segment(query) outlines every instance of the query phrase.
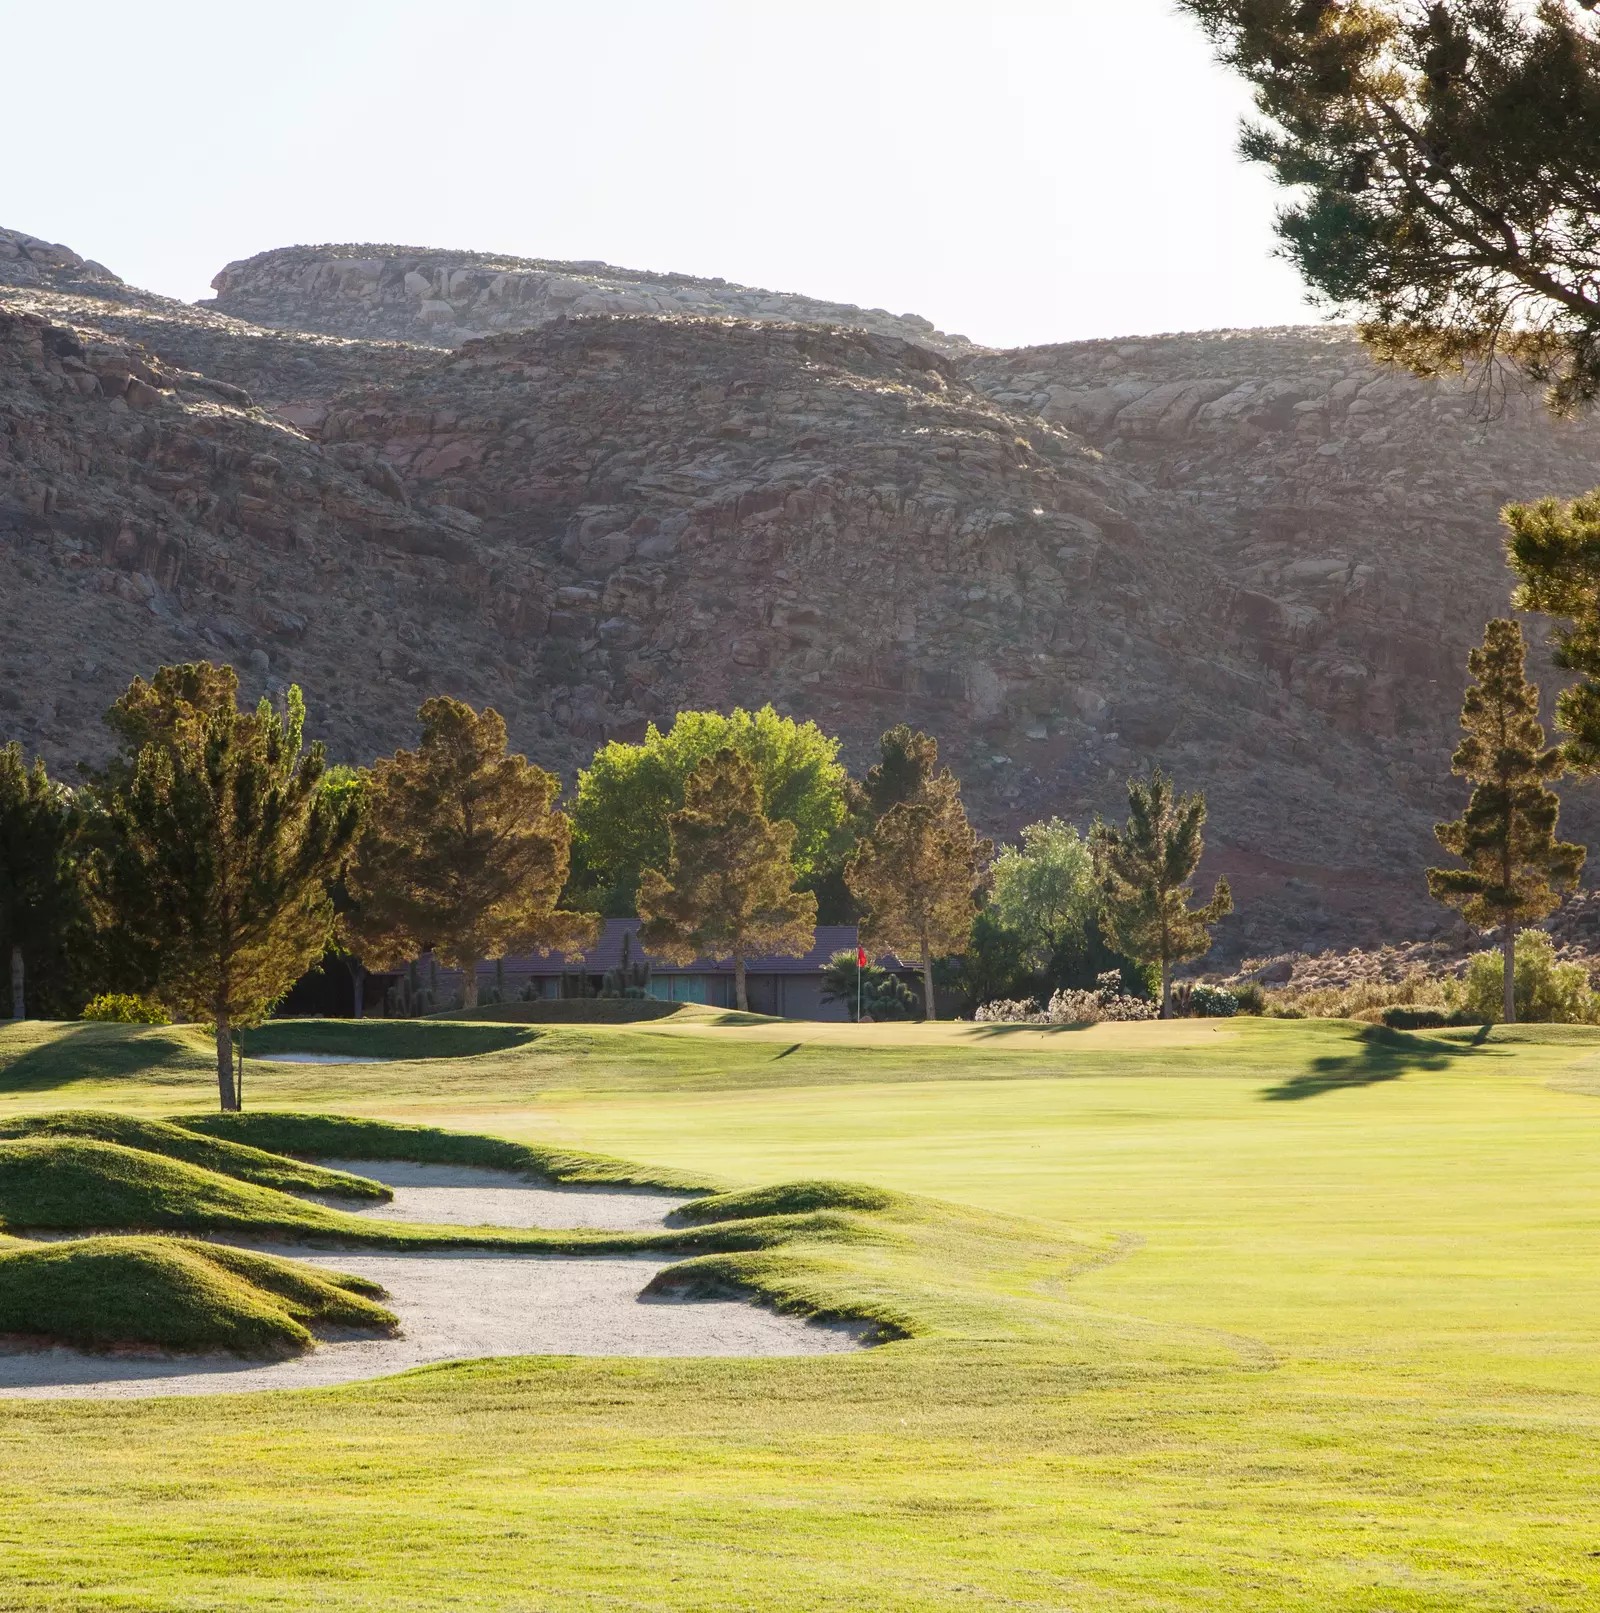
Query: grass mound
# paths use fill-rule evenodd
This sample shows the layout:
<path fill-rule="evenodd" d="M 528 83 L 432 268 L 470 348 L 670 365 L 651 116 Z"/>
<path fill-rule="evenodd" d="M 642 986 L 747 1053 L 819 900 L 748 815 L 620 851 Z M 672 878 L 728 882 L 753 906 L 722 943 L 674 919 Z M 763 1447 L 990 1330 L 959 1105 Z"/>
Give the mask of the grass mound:
<path fill-rule="evenodd" d="M 466 1058 L 518 1048 L 535 1040 L 539 1033 L 519 1025 L 429 1020 L 275 1020 L 242 1033 L 245 1055 L 266 1060 L 283 1053 L 315 1053 L 357 1058 L 400 1061 Z"/>
<path fill-rule="evenodd" d="M 344 1116 L 255 1111 L 244 1113 L 173 1117 L 173 1125 L 211 1137 L 220 1137 L 274 1153 L 319 1158 L 469 1165 L 498 1169 L 557 1184 L 650 1187 L 689 1192 L 709 1191 L 720 1185 L 690 1173 L 639 1166 L 625 1160 L 562 1149 L 520 1144 L 497 1138 Z"/>
<path fill-rule="evenodd" d="M 273 1355 L 301 1351 L 313 1344 L 312 1325 L 355 1327 L 394 1332 L 397 1318 L 375 1302 L 384 1291 L 363 1279 L 314 1271 L 280 1259 L 222 1247 L 156 1237 L 104 1237 L 43 1246 L 22 1245 L 8 1240 L 0 1247 L 0 1330 L 89 1348 L 137 1344 L 180 1350 L 225 1350 L 244 1355 Z"/>
<path fill-rule="evenodd" d="M 161 1120 L 143 1119 L 97 1111 L 69 1111 L 0 1121 L 0 1140 L 39 1138 L 75 1138 L 105 1142 L 171 1158 L 241 1181 L 290 1193 L 315 1193 L 388 1203 L 393 1191 L 382 1183 L 286 1158 L 237 1142 L 206 1137 L 189 1128 Z"/>
<path fill-rule="evenodd" d="M 357 1218 L 297 1200 L 273 1189 L 240 1182 L 184 1162 L 113 1143 L 70 1137 L 38 1137 L 0 1142 L 0 1228 L 48 1230 L 137 1229 L 298 1235 L 342 1232 L 350 1223 L 363 1227 Z"/>
<path fill-rule="evenodd" d="M 713 1223 L 776 1216 L 803 1215 L 821 1211 L 839 1210 L 875 1213 L 886 1211 L 901 1203 L 902 1196 L 864 1184 L 826 1180 L 803 1180 L 750 1190 L 720 1194 L 693 1201 L 675 1212 L 674 1219 L 692 1223 Z"/>

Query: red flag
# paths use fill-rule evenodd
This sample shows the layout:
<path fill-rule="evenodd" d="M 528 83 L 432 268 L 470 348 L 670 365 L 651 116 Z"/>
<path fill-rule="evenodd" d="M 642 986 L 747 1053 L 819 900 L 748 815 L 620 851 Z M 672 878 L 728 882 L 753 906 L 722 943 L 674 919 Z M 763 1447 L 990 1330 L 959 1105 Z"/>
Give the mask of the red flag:
<path fill-rule="evenodd" d="M 867 958 L 863 948 L 858 943 L 858 968 L 863 969 L 867 966 Z"/>

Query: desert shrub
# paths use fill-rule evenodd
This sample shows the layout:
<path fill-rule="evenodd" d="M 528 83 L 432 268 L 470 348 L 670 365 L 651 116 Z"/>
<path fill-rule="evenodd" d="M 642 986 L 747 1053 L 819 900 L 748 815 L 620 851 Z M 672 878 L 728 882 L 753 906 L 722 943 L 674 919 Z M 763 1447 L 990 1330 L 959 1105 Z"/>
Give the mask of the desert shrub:
<path fill-rule="evenodd" d="M 1455 1005 L 1448 1000 L 1444 983 L 1418 972 L 1399 982 L 1370 981 L 1310 989 L 1290 987 L 1265 992 L 1269 1014 L 1275 1017 L 1310 1017 L 1355 1019 L 1374 1024 L 1381 1023 L 1385 1009 L 1398 1006 L 1439 1009 L 1448 1013 Z"/>
<path fill-rule="evenodd" d="M 1053 1024 L 1094 1024 L 1106 1017 L 1107 1004 L 1098 991 L 1059 990 L 1051 997 L 1045 1012 L 1046 1022 Z"/>
<path fill-rule="evenodd" d="M 1159 1017 L 1159 1006 L 1151 1001 L 1138 997 L 1123 995 L 1107 1000 L 1102 1000 L 1099 1015 L 1100 1020 L 1115 1022 L 1130 1022 L 1154 1020 Z"/>
<path fill-rule="evenodd" d="M 983 1004 L 975 1011 L 974 1020 L 979 1023 L 1044 1023 L 1045 1019 L 1036 1000 L 1030 998 L 1013 1000 L 1000 999 Z"/>
<path fill-rule="evenodd" d="M 1199 981 L 1194 985 L 1189 995 L 1189 1012 L 1196 1017 L 1233 1017 L 1238 1011 L 1238 999 L 1231 991 Z"/>
<path fill-rule="evenodd" d="M 1142 999 L 1119 994 L 1103 994 L 1099 991 L 1058 990 L 1042 1010 L 1035 999 L 999 1000 L 983 1005 L 974 1017 L 980 1022 L 1064 1025 L 1090 1025 L 1102 1022 L 1146 1021 L 1156 1017 L 1156 1006 Z"/>
<path fill-rule="evenodd" d="M 139 996 L 120 993 L 103 993 L 92 999 L 83 1009 L 81 1018 L 86 1021 L 130 1024 L 167 1025 L 171 1023 L 170 1017 L 158 1006 Z"/>
<path fill-rule="evenodd" d="M 1268 1006 L 1266 994 L 1262 986 L 1257 982 L 1252 981 L 1232 989 L 1238 1012 L 1242 1014 L 1259 1016 L 1267 1013 Z"/>
<path fill-rule="evenodd" d="M 1590 987 L 1587 971 L 1579 964 L 1558 962 L 1552 938 L 1542 930 L 1526 929 L 1518 933 L 1514 981 L 1514 996 L 1518 1021 L 1530 1023 L 1600 1023 L 1600 1000 Z M 1460 982 L 1452 982 L 1451 1005 L 1472 1022 L 1498 1023 L 1503 1017 L 1503 955 L 1496 950 L 1473 955 Z"/>

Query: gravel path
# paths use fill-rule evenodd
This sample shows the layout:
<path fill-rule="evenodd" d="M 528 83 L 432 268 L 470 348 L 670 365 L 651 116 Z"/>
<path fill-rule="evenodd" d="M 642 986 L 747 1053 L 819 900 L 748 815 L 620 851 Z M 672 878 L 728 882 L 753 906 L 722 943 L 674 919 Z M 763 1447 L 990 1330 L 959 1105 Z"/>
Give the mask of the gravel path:
<path fill-rule="evenodd" d="M 134 1398 L 315 1387 L 375 1378 L 442 1361 L 521 1355 L 721 1356 L 798 1356 L 848 1351 L 860 1343 L 859 1329 L 811 1324 L 740 1301 L 641 1300 L 640 1289 L 670 1261 L 629 1256 L 578 1258 L 477 1253 L 306 1253 L 295 1245 L 240 1245 L 373 1279 L 384 1286 L 403 1327 L 400 1338 L 331 1341 L 291 1360 L 262 1364 L 227 1356 L 103 1355 L 65 1349 L 0 1354 L 0 1398 Z"/>
<path fill-rule="evenodd" d="M 413 1222 L 525 1228 L 642 1231 L 661 1229 L 669 1213 L 694 1196 L 654 1190 L 535 1186 L 516 1174 L 478 1167 L 342 1160 L 318 1160 L 323 1166 L 381 1181 L 395 1189 L 392 1203 L 373 1205 L 326 1197 L 317 1201 L 360 1215 Z"/>

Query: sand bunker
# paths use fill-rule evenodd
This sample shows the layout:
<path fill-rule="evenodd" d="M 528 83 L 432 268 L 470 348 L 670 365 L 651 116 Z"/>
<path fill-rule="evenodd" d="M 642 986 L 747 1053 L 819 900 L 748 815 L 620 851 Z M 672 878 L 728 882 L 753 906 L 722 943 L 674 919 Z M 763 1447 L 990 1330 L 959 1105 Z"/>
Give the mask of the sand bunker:
<path fill-rule="evenodd" d="M 251 1248 L 370 1278 L 384 1285 L 403 1330 L 399 1338 L 325 1342 L 304 1356 L 265 1365 L 229 1356 L 103 1355 L 62 1348 L 0 1355 L 0 1398 L 132 1398 L 316 1387 L 374 1378 L 441 1361 L 520 1355 L 733 1356 L 797 1356 L 846 1351 L 861 1343 L 861 1329 L 811 1324 L 738 1301 L 641 1300 L 640 1289 L 669 1262 L 655 1257 L 612 1256 L 581 1258 L 475 1253 L 306 1253 L 295 1245 L 247 1244 Z"/>
<path fill-rule="evenodd" d="M 385 1287 L 402 1332 L 394 1339 L 349 1338 L 321 1343 L 305 1356 L 265 1365 L 225 1355 L 97 1354 L 65 1348 L 0 1352 L 0 1398 L 131 1398 L 317 1387 L 385 1376 L 435 1362 L 510 1355 L 791 1356 L 842 1352 L 863 1343 L 862 1327 L 811 1324 L 743 1302 L 641 1299 L 641 1289 L 672 1260 L 655 1256 L 574 1257 L 483 1252 L 308 1252 L 295 1244 L 247 1243 L 242 1246 L 373 1279 Z M 416 1222 L 558 1229 L 649 1230 L 690 1196 L 646 1190 L 537 1187 L 510 1173 L 470 1167 L 329 1160 L 326 1165 L 383 1181 L 396 1191 L 392 1204 L 361 1208 L 354 1213 Z"/>
<path fill-rule="evenodd" d="M 652 1190 L 538 1186 L 513 1173 L 476 1167 L 344 1160 L 320 1160 L 325 1167 L 381 1181 L 395 1190 L 393 1202 L 378 1205 L 331 1198 L 317 1200 L 359 1215 L 413 1222 L 525 1228 L 636 1231 L 661 1229 L 667 1215 L 694 1196 Z"/>

